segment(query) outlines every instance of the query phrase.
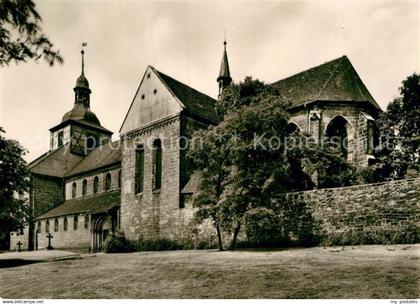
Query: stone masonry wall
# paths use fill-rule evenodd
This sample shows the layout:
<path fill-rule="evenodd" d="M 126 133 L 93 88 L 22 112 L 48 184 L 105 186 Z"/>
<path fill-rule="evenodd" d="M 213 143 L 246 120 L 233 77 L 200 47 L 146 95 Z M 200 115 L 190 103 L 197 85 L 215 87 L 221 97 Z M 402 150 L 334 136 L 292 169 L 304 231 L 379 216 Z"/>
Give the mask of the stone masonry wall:
<path fill-rule="evenodd" d="M 293 113 L 289 122 L 296 124 L 302 132 L 307 132 L 313 135 L 317 139 L 323 139 L 328 125 L 335 117 L 340 116 L 346 119 L 348 123 L 347 127 L 348 139 L 348 160 L 358 167 L 366 167 L 368 163 L 368 158 L 366 146 L 367 124 L 366 111 L 356 106 L 342 105 L 338 104 L 336 105 L 331 104 L 312 108 L 309 111 L 303 110 Z M 319 115 L 320 120 L 311 122 L 310 118 L 315 114 Z M 319 125 L 315 128 L 313 128 L 317 121 Z"/>
<path fill-rule="evenodd" d="M 33 175 L 31 178 L 32 189 L 30 197 L 31 200 L 34 205 L 34 215 L 35 217 L 40 214 L 53 207 L 54 207 L 63 202 L 64 198 L 63 183 L 63 178 L 58 178 L 40 175 Z"/>
<path fill-rule="evenodd" d="M 91 196 L 96 194 L 100 194 L 106 191 L 105 188 L 105 179 L 108 172 L 111 176 L 111 184 L 110 190 L 115 190 L 119 188 L 118 179 L 119 174 L 120 170 L 120 162 L 111 166 L 98 170 L 92 171 L 87 174 L 74 176 L 65 180 L 65 199 L 68 200 L 72 199 L 72 187 L 73 183 L 76 183 L 76 198 L 80 198 L 84 196 L 83 193 L 83 181 L 86 180 L 87 184 L 87 191 L 85 196 Z M 94 181 L 95 177 L 98 177 L 98 189 L 97 193 L 94 193 Z"/>
<path fill-rule="evenodd" d="M 293 216 L 291 211 L 286 217 L 289 222 L 289 233 L 295 237 L 312 234 L 323 242 L 335 244 L 352 242 L 363 243 L 406 242 L 404 235 L 409 234 L 414 238 L 420 234 L 420 178 L 372 184 L 360 185 L 348 187 L 307 191 L 292 193 L 279 197 L 279 203 L 284 207 L 297 213 Z"/>
<path fill-rule="evenodd" d="M 180 153 L 178 145 L 180 134 L 180 120 L 178 116 L 148 128 L 140 130 L 133 134 L 123 139 L 122 183 L 121 204 L 121 227 L 128 239 L 136 240 L 140 238 L 174 238 L 180 222 L 179 218 L 180 214 Z M 161 189 L 157 190 L 152 190 L 152 147 L 153 141 L 158 138 L 162 141 L 162 174 Z M 135 147 L 141 144 L 144 146 L 144 167 L 143 192 L 139 193 L 135 193 Z"/>
<path fill-rule="evenodd" d="M 91 238 L 91 223 L 90 216 L 85 226 L 85 214 L 79 214 L 77 215 L 72 215 L 67 216 L 68 225 L 66 230 L 64 230 L 64 220 L 65 216 L 58 217 L 58 228 L 56 232 L 54 222 L 56 218 L 45 219 L 35 222 L 35 244 L 37 241 L 37 249 L 45 249 L 48 245 L 46 225 L 47 221 L 49 221 L 49 231 L 53 237 L 51 241 L 52 248 L 58 248 L 62 249 L 69 248 L 87 248 L 90 246 Z M 77 229 L 74 229 L 74 217 L 77 216 L 78 220 Z"/>

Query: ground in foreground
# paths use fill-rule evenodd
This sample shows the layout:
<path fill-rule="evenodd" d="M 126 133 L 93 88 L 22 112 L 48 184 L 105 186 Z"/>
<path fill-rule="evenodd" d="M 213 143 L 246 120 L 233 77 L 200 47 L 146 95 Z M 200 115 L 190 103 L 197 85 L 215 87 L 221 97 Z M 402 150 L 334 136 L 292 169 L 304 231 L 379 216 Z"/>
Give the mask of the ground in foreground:
<path fill-rule="evenodd" d="M 7 298 L 418 298 L 420 277 L 420 244 L 414 245 L 382 246 L 359 246 L 355 247 L 291 249 L 278 251 L 246 251 L 228 252 L 206 251 L 184 251 L 86 255 L 81 259 L 56 261 L 33 264 L 17 267 L 0 269 L 0 297 Z"/>

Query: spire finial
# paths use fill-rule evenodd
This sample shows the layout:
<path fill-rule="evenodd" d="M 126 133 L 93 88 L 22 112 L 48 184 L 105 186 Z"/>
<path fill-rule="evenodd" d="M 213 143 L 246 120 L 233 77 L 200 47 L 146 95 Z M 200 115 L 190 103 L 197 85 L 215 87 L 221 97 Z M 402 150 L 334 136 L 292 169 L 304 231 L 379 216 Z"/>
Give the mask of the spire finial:
<path fill-rule="evenodd" d="M 87 42 L 83 42 L 81 43 L 81 47 L 82 63 L 82 73 L 80 74 L 84 75 L 84 47 L 88 46 L 87 45 Z"/>
<path fill-rule="evenodd" d="M 225 88 L 231 84 L 232 79 L 230 75 L 230 73 L 228 59 L 226 48 L 227 43 L 226 40 L 226 30 L 224 33 L 224 40 L 223 45 L 224 43 L 224 49 L 221 64 L 219 76 L 218 75 L 217 81 L 219 84 L 219 96 L 220 96 L 224 88 Z"/>

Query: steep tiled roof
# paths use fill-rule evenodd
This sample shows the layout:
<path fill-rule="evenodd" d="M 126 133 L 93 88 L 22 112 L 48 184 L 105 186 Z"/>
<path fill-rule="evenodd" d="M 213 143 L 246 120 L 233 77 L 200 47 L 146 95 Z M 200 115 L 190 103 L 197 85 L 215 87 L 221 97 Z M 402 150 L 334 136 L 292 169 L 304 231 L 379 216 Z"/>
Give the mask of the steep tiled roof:
<path fill-rule="evenodd" d="M 30 163 L 28 167 L 31 173 L 40 174 L 49 176 L 62 177 L 64 176 L 66 172 L 73 168 L 84 157 L 70 153 L 70 144 L 68 143 L 54 150 L 48 152 L 42 155 Z"/>
<path fill-rule="evenodd" d="M 215 104 L 216 100 L 188 86 L 157 70 L 152 68 L 157 74 L 161 79 L 167 87 L 179 100 L 186 108 L 188 112 L 194 115 L 212 122 L 217 122 L 217 114 L 215 108 Z"/>
<path fill-rule="evenodd" d="M 283 100 L 291 102 L 293 107 L 317 100 L 336 101 L 368 102 L 378 109 L 380 108 L 365 86 L 352 65 L 350 61 L 345 55 L 341 57 L 299 73 L 279 81 L 272 84 L 278 88 Z"/>
<path fill-rule="evenodd" d="M 118 140 L 98 147 L 94 149 L 76 165 L 70 170 L 66 173 L 66 177 L 97 169 L 106 166 L 116 163 L 121 161 L 122 150 L 122 146 L 120 141 Z"/>
<path fill-rule="evenodd" d="M 83 213 L 90 213 L 88 214 L 104 212 L 109 210 L 120 205 L 120 190 L 117 191 L 107 192 L 97 195 L 86 197 L 68 200 L 54 208 L 51 209 L 35 218 L 35 220 L 50 218 L 67 215 Z"/>

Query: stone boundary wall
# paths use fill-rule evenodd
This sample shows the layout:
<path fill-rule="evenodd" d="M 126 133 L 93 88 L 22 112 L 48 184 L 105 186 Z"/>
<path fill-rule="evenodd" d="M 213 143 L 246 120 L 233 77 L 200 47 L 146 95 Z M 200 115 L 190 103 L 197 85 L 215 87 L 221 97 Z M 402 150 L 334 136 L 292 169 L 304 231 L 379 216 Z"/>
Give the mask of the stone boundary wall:
<path fill-rule="evenodd" d="M 416 178 L 372 184 L 357 185 L 348 187 L 325 189 L 288 193 L 278 198 L 279 208 L 284 209 L 285 225 L 288 234 L 291 238 L 304 243 L 311 239 L 318 243 L 330 245 L 360 244 L 375 243 L 385 244 L 396 243 L 411 243 L 420 241 L 420 178 Z"/>

